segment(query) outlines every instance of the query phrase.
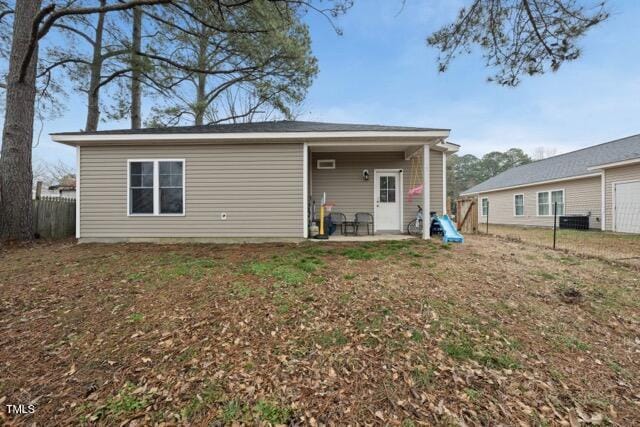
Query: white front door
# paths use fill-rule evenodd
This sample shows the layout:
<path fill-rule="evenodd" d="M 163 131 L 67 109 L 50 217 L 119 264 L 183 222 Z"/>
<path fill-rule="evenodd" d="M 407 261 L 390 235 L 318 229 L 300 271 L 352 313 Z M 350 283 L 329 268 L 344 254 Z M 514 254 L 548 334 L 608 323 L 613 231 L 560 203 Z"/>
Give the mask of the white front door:
<path fill-rule="evenodd" d="M 375 230 L 388 230 L 399 231 L 401 226 L 400 217 L 402 199 L 401 188 L 401 173 L 398 171 L 392 171 L 388 172 L 376 171 L 375 176 L 374 197 L 375 207 L 374 214 Z"/>
<path fill-rule="evenodd" d="M 618 183 L 614 184 L 614 211 L 615 231 L 629 233 L 640 233 L 640 180 L 634 182 Z"/>

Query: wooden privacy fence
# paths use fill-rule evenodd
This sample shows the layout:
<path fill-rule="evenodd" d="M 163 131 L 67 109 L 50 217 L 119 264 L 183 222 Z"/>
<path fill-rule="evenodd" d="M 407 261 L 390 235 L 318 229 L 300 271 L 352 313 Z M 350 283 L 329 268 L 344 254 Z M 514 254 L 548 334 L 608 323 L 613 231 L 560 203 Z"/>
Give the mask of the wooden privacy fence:
<path fill-rule="evenodd" d="M 51 239 L 70 237 L 75 235 L 76 207 L 76 201 L 73 199 L 53 197 L 41 197 L 33 200 L 33 232 L 36 237 Z"/>
<path fill-rule="evenodd" d="M 464 233 L 476 233 L 478 230 L 478 212 L 477 197 L 461 197 L 456 200 L 456 223 L 458 230 Z"/>

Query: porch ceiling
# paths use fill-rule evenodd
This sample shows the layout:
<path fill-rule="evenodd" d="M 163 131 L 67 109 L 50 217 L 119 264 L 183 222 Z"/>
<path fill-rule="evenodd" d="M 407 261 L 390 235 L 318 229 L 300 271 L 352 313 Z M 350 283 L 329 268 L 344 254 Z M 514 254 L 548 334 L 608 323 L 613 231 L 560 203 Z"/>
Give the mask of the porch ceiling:
<path fill-rule="evenodd" d="M 408 156 L 413 154 L 426 144 L 430 146 L 432 150 L 454 153 L 458 151 L 459 146 L 444 141 L 444 138 L 434 138 L 427 141 L 422 140 L 418 141 L 406 140 L 384 141 L 337 141 L 307 142 L 310 153 L 325 152 L 403 152 Z"/>

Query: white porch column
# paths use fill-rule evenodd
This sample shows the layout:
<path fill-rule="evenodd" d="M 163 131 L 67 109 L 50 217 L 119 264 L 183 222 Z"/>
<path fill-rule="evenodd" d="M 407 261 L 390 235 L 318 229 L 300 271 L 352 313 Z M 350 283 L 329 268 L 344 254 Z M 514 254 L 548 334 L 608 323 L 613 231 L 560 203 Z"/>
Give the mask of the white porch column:
<path fill-rule="evenodd" d="M 308 145 L 305 142 L 303 145 L 303 236 L 305 239 L 308 238 L 308 201 L 309 179 Z"/>
<path fill-rule="evenodd" d="M 76 145 L 76 208 L 76 222 L 75 226 L 76 228 L 75 232 L 75 236 L 78 240 L 81 236 L 80 230 L 81 230 L 80 224 L 81 216 L 80 205 L 81 201 L 80 196 L 80 184 L 81 156 L 81 147 Z"/>
<path fill-rule="evenodd" d="M 430 202 L 430 182 L 429 175 L 430 157 L 430 146 L 425 144 L 423 147 L 423 218 L 423 239 L 430 239 Z"/>
<path fill-rule="evenodd" d="M 443 172 L 442 179 L 443 187 L 442 202 L 443 206 L 442 207 L 442 215 L 448 214 L 447 197 L 447 159 L 446 155 L 447 155 L 446 151 L 442 153 L 442 174 Z"/>

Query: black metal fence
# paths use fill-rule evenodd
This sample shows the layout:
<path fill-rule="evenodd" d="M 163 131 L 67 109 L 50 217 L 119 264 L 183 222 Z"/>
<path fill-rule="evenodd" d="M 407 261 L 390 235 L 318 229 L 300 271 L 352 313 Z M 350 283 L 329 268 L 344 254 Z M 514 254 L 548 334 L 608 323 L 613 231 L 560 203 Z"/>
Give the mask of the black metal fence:
<path fill-rule="evenodd" d="M 609 203 L 605 227 L 602 226 L 601 212 L 588 214 L 572 211 L 556 204 L 551 207 L 552 215 L 543 217 L 539 216 L 535 217 L 536 226 L 496 224 L 492 219 L 490 205 L 486 204 L 478 227 L 479 233 L 494 235 L 507 238 L 511 240 L 580 255 L 593 256 L 640 267 L 640 209 L 633 202 L 626 204 L 617 204 Z"/>

